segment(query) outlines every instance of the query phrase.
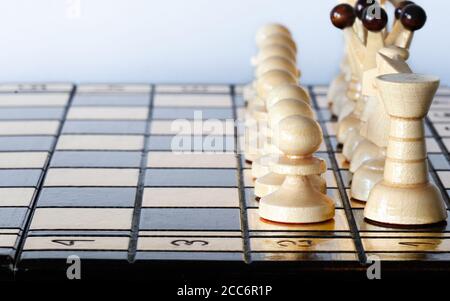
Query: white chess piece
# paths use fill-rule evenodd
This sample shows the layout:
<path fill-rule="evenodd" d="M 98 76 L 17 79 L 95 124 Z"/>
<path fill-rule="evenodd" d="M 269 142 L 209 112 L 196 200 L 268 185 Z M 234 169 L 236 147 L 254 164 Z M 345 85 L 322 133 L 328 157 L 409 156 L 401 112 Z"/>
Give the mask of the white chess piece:
<path fill-rule="evenodd" d="M 401 225 L 421 225 L 439 223 L 447 218 L 447 213 L 441 193 L 436 186 L 429 182 L 423 119 L 426 115 L 439 85 L 439 78 L 432 76 L 405 73 L 384 75 L 377 77 L 377 86 L 387 112 L 391 118 L 391 122 L 383 180 L 374 186 L 370 194 L 364 212 L 365 218 L 381 223 Z"/>
<path fill-rule="evenodd" d="M 260 199 L 259 216 L 270 221 L 285 223 L 313 223 L 325 221 L 333 218 L 335 210 L 334 202 L 326 195 L 315 189 L 308 176 L 321 174 L 326 171 L 326 164 L 324 160 L 314 157 L 312 154 L 319 149 L 322 139 L 322 132 L 318 123 L 311 118 L 297 115 L 288 117 L 284 119 L 278 124 L 277 129 L 274 133 L 274 143 L 284 154 L 272 165 L 271 169 L 276 173 L 285 175 L 286 177 L 280 188 L 276 191 Z"/>

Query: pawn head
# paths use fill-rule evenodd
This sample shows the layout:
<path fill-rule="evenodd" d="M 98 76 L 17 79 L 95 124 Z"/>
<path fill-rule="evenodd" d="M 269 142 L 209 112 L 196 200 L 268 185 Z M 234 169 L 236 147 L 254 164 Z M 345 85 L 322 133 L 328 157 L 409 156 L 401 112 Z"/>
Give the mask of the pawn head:
<path fill-rule="evenodd" d="M 299 71 L 296 66 L 295 63 L 288 59 L 280 56 L 274 56 L 266 59 L 260 62 L 255 70 L 255 77 L 258 78 L 262 76 L 265 73 L 272 70 L 283 70 L 289 72 L 293 76 L 297 78 L 299 77 Z"/>
<path fill-rule="evenodd" d="M 276 125 L 282 120 L 290 116 L 297 115 L 305 116 L 310 118 L 314 118 L 314 114 L 309 104 L 299 99 L 288 98 L 281 100 L 271 107 L 268 114 L 268 118 L 269 126 Z"/>
<path fill-rule="evenodd" d="M 311 118 L 299 115 L 294 115 L 283 119 L 278 123 L 277 127 L 275 127 L 273 136 L 275 145 L 287 156 L 309 156 L 319 149 L 322 142 L 322 131 L 319 124 Z"/>
<path fill-rule="evenodd" d="M 269 109 L 279 101 L 287 98 L 294 99 L 302 100 L 308 104 L 310 104 L 310 98 L 308 93 L 305 89 L 300 86 L 296 84 L 284 84 L 272 90 L 269 94 L 266 100 L 266 107 Z"/>
<path fill-rule="evenodd" d="M 270 23 L 265 25 L 258 29 L 256 36 L 256 42 L 259 47 L 267 37 L 271 35 L 276 34 L 284 35 L 288 37 L 292 36 L 289 30 L 286 26 L 276 23 Z"/>
<path fill-rule="evenodd" d="M 281 85 L 286 84 L 295 84 L 297 79 L 288 72 L 283 70 L 273 70 L 265 73 L 257 80 L 256 84 L 256 88 L 259 98 L 266 99 L 271 91 L 275 88 Z"/>

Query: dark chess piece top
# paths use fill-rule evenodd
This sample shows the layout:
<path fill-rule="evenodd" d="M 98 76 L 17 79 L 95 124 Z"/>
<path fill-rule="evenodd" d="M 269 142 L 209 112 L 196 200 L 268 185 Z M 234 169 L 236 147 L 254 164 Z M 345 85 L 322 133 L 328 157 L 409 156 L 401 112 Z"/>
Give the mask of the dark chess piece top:
<path fill-rule="evenodd" d="M 341 4 L 334 7 L 330 14 L 330 18 L 333 25 L 338 28 L 342 29 L 353 26 L 354 23 L 356 18 L 355 11 L 353 7 L 347 4 Z"/>
<path fill-rule="evenodd" d="M 415 4 L 411 4 L 406 6 L 405 7 L 401 15 L 400 19 L 402 23 L 405 28 L 411 31 L 415 31 L 420 29 L 425 25 L 427 18 L 426 12 L 424 10 L 421 6 Z"/>
<path fill-rule="evenodd" d="M 378 6 L 379 7 L 368 7 L 363 11 L 362 22 L 365 28 L 370 31 L 374 32 L 378 32 L 384 29 L 388 21 L 388 17 L 386 12 L 382 7 Z"/>

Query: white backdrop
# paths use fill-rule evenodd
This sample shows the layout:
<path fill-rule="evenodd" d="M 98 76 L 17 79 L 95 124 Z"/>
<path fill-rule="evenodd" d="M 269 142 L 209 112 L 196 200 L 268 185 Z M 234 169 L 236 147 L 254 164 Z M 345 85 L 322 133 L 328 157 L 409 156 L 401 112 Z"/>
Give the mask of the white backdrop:
<path fill-rule="evenodd" d="M 248 60 L 254 52 L 254 34 L 258 27 L 266 22 L 279 21 L 290 27 L 299 45 L 299 63 L 304 75 L 303 83 L 327 83 L 336 71 L 342 51 L 342 34 L 329 23 L 329 11 L 336 4 L 335 0 L 146 0 L 0 0 L 0 81 L 63 81 L 86 82 L 94 81 L 131 82 L 189 82 L 236 83 L 249 81 L 252 73 Z M 450 84 L 450 41 L 448 12 L 450 5 L 449 0 L 416 0 L 427 10 L 429 22 L 416 36 L 411 55 L 411 63 L 415 71 L 439 75 L 445 84 Z"/>

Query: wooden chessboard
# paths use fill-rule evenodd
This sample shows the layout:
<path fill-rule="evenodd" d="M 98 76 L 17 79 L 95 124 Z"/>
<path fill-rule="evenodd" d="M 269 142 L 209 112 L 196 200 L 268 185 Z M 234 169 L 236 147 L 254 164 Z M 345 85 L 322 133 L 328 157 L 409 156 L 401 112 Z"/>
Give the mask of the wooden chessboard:
<path fill-rule="evenodd" d="M 2 84 L 0 91 L 0 278 L 66 277 L 67 257 L 75 255 L 81 259 L 83 276 L 94 275 L 117 277 L 125 275 L 142 275 L 146 277 L 175 274 L 226 273 L 244 275 L 255 272 L 269 275 L 283 272 L 298 275 L 347 271 L 363 274 L 373 258 L 382 259 L 382 269 L 405 271 L 405 267 L 424 271 L 450 271 L 450 226 L 415 229 L 393 229 L 367 224 L 362 217 L 364 204 L 349 199 L 348 193 L 351 176 L 335 139 L 335 121 L 328 110 L 325 86 L 309 86 L 317 117 L 324 129 L 324 143 L 318 153 L 329 164 L 326 176 L 329 194 L 336 202 L 335 220 L 315 225 L 282 225 L 259 220 L 249 167 L 239 149 L 244 128 L 233 123 L 234 119 L 243 120 L 245 110 L 241 86 L 227 85 L 200 85 L 98 84 L 76 86 L 69 84 Z M 429 155 L 431 179 L 438 185 L 449 206 L 450 172 L 450 89 L 440 88 L 426 122 L 426 139 Z M 179 119 L 193 130 L 194 136 L 186 136 L 180 153 L 172 153 L 174 138 L 179 129 L 173 123 Z M 213 126 L 193 120 L 200 113 L 205 120 L 216 119 Z M 212 137 L 215 141 L 214 150 L 204 148 Z"/>

